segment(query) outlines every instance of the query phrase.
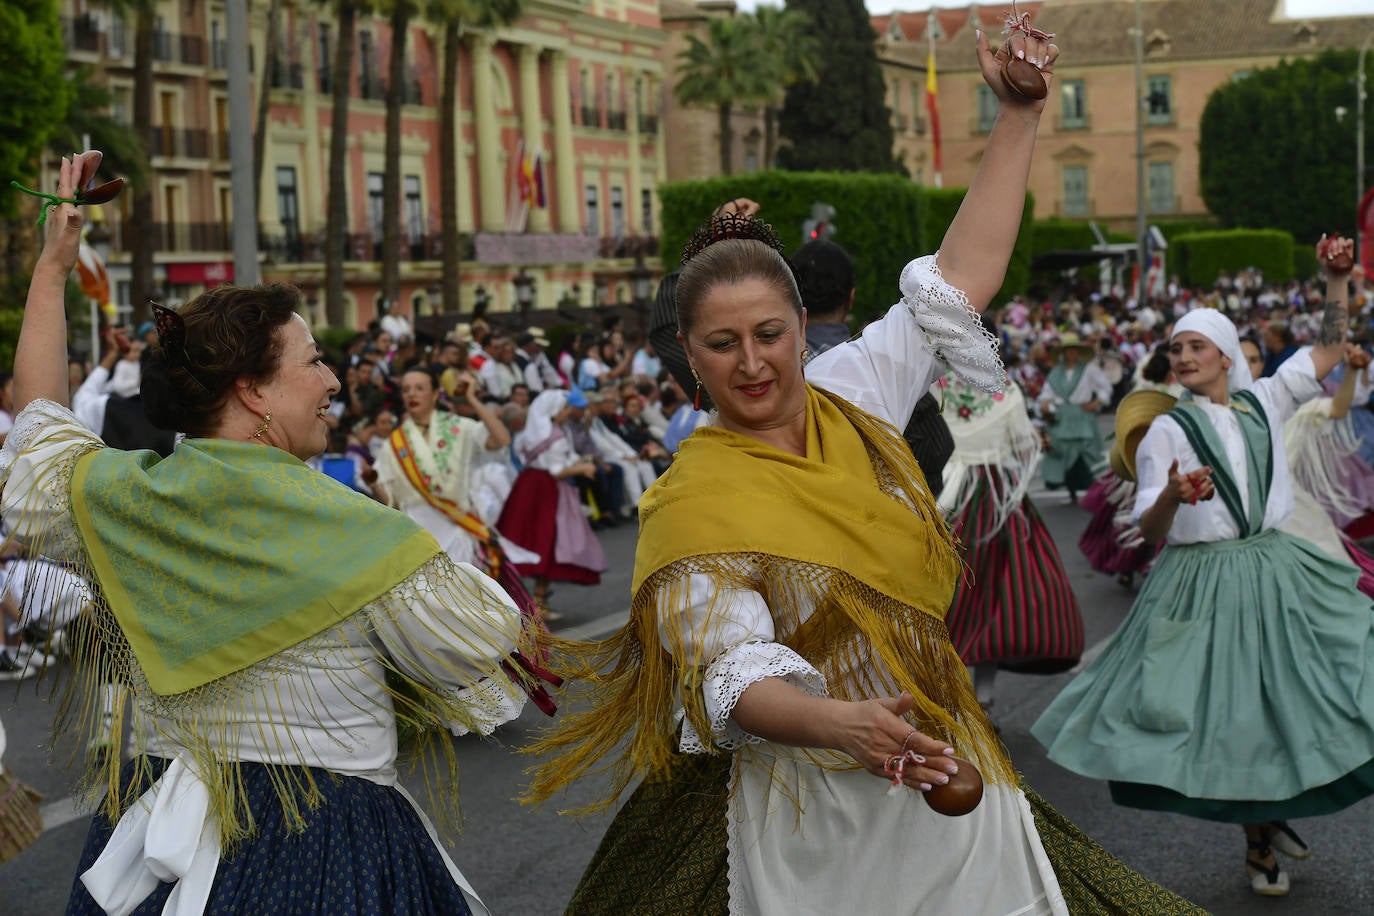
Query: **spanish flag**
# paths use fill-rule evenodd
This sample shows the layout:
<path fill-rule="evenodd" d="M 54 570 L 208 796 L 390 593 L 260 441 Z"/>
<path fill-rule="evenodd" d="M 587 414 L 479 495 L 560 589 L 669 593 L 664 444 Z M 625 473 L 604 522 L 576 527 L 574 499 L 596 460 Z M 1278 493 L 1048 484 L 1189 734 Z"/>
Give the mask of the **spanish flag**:
<path fill-rule="evenodd" d="M 942 187 L 942 151 L 941 144 L 934 36 L 927 25 L 928 43 L 928 51 L 926 90 L 925 101 L 929 120 L 933 154 L 934 187 Z M 933 10 L 929 15 L 934 15 Z"/>

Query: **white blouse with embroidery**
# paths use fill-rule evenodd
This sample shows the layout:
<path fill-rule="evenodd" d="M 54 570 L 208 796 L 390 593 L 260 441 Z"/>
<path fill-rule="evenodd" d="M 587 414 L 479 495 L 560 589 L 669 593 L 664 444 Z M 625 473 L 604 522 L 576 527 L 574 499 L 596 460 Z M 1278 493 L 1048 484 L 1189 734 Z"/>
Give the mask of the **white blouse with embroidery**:
<path fill-rule="evenodd" d="M 1067 912 L 1025 798 L 1015 787 L 989 787 L 981 805 L 966 817 L 948 818 L 934 813 L 915 790 L 887 796 L 888 783 L 863 771 L 823 769 L 791 748 L 746 733 L 732 718 L 733 707 L 747 688 L 765 677 L 780 677 L 812 696 L 828 696 L 826 680 L 810 662 L 776 640 L 772 616 L 762 594 L 746 589 L 719 590 L 706 574 L 686 575 L 686 606 L 666 610 L 660 623 L 665 649 L 677 642 L 691 657 L 711 659 L 702 688 L 712 734 L 702 737 L 684 717 L 679 748 L 686 753 L 704 753 L 709 746 L 736 750 L 733 774 L 738 783 L 728 807 L 728 858 L 731 913 L 788 915 L 798 912 L 1034 914 Z M 909 263 L 901 278 L 902 300 L 856 338 L 825 352 L 806 364 L 807 380 L 902 428 L 918 400 L 949 367 L 988 391 L 1000 392 L 1007 381 L 994 346 L 962 292 L 943 282 L 933 255 Z M 880 881 L 835 880 L 840 848 L 845 862 L 862 862 Z M 801 802 L 800 814 L 790 797 L 793 790 Z M 790 790 L 776 792 L 775 779 Z"/>

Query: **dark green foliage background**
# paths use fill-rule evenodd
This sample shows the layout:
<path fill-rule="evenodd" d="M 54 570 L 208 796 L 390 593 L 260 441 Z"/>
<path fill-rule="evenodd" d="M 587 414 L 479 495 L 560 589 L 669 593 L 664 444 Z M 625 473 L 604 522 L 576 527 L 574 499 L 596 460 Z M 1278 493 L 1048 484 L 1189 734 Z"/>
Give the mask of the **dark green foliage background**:
<path fill-rule="evenodd" d="M 1230 274 L 1251 267 L 1261 270 L 1266 283 L 1285 283 L 1295 276 L 1294 240 L 1291 234 L 1282 230 L 1223 230 L 1179 235 L 1171 241 L 1170 273 L 1177 273 L 1185 287 L 1206 288 L 1213 286 L 1218 275 L 1224 271 Z"/>
<path fill-rule="evenodd" d="M 890 112 L 885 103 L 886 88 L 875 50 L 876 37 L 862 0 L 788 0 L 786 8 L 807 14 L 819 48 L 815 66 L 820 81 L 813 83 L 803 82 L 789 87 L 779 121 L 780 136 L 791 143 L 778 150 L 778 164 L 784 168 L 800 171 L 827 170 L 894 172 L 900 169 L 892 154 L 894 138 Z"/>
<path fill-rule="evenodd" d="M 854 259 L 856 271 L 855 320 L 860 321 L 880 315 L 898 299 L 898 278 L 903 267 L 913 258 L 936 250 L 965 193 L 964 189 L 929 190 L 897 175 L 774 171 L 659 186 L 663 226 L 661 252 L 665 273 L 678 269 L 682 248 L 694 229 L 721 203 L 743 196 L 762 204 L 761 217 L 773 225 L 789 254 L 802 244 L 802 224 L 809 216 L 813 203 L 825 202 L 836 208 L 834 241 L 843 246 Z M 1033 199 L 1028 193 L 1021 231 L 997 304 L 1024 289 L 1029 277 Z"/>
<path fill-rule="evenodd" d="M 1322 234 L 1336 231 L 1352 236 L 1355 225 L 1355 93 L 1356 51 L 1333 49 L 1314 58 L 1280 63 L 1218 88 L 1209 98 L 1200 122 L 1200 183 L 1203 200 L 1224 227 L 1262 227 L 1286 230 L 1302 244 L 1315 243 Z M 1334 111 L 1339 105 L 1349 112 L 1339 121 Z"/>
<path fill-rule="evenodd" d="M 65 119 L 72 86 L 65 78 L 66 56 L 56 0 L 0 0 L 0 58 L 5 68 L 4 78 L 0 80 L 0 180 L 4 186 L 4 193 L 0 195 L 0 218 L 15 218 L 17 193 L 8 187 L 9 179 L 16 179 L 31 187 L 35 184 L 36 158 Z"/>

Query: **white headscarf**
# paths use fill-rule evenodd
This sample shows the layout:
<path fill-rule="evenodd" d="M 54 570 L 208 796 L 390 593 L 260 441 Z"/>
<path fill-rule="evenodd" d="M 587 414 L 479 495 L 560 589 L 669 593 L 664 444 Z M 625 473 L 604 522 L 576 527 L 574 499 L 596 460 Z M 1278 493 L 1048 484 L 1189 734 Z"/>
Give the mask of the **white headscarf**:
<path fill-rule="evenodd" d="M 1189 312 L 1176 322 L 1173 328 L 1171 340 L 1184 332 L 1196 332 L 1212 342 L 1232 361 L 1228 371 L 1228 387 L 1230 391 L 1249 390 L 1252 386 L 1251 372 L 1241 347 L 1237 328 L 1221 311 L 1209 308 L 1198 308 Z"/>
<path fill-rule="evenodd" d="M 554 428 L 553 419 L 567 406 L 567 392 L 560 388 L 541 392 L 530 405 L 524 429 L 515 437 L 514 446 L 516 452 L 522 459 L 552 435 Z"/>

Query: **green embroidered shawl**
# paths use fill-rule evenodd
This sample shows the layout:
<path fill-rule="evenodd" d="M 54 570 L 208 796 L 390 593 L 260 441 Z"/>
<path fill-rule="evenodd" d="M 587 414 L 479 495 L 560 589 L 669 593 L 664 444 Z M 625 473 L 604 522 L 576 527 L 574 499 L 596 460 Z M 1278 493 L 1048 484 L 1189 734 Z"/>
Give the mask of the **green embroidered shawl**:
<path fill-rule="evenodd" d="M 72 480 L 72 513 L 99 584 L 155 694 L 179 694 L 247 667 L 337 624 L 405 579 L 440 550 L 433 537 L 405 516 L 354 492 L 280 449 L 219 439 L 186 439 L 169 458 L 160 460 L 154 453 L 99 449 L 81 458 Z"/>

